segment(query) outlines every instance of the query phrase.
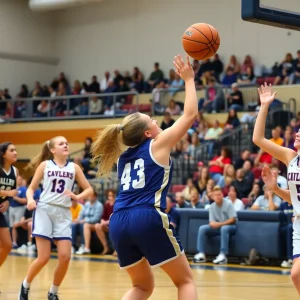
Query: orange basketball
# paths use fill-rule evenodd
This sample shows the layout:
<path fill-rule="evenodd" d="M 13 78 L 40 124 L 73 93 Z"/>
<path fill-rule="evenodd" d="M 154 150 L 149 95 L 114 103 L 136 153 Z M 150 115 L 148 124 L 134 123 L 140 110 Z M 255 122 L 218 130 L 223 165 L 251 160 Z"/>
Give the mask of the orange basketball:
<path fill-rule="evenodd" d="M 182 37 L 182 44 L 185 51 L 188 55 L 194 59 L 199 60 L 209 59 L 211 57 L 216 53 L 220 45 L 220 38 L 217 30 L 212 26 L 208 24 L 204 23 L 196 23 L 188 28 L 184 33 Z"/>

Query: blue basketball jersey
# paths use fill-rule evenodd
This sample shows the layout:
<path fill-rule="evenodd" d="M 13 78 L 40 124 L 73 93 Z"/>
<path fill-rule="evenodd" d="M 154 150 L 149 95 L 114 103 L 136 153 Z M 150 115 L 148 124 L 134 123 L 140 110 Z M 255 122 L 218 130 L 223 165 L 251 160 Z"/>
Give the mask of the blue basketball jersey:
<path fill-rule="evenodd" d="M 118 177 L 120 184 L 120 189 L 114 205 L 114 212 L 126 208 L 142 205 L 157 207 L 165 210 L 166 206 L 166 197 L 170 184 L 172 176 L 172 162 L 170 159 L 170 166 L 164 166 L 155 161 L 151 151 L 153 139 L 148 139 L 140 145 L 136 147 L 130 148 L 121 155 L 118 161 Z"/>

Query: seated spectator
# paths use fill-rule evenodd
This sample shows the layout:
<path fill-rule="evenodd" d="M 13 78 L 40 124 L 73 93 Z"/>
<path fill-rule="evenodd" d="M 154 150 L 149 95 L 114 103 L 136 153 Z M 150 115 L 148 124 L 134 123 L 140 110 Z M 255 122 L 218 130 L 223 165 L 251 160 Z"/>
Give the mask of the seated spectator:
<path fill-rule="evenodd" d="M 228 95 L 227 96 L 229 110 L 232 109 L 233 109 L 238 112 L 240 112 L 244 110 L 243 94 L 241 92 L 238 88 L 238 84 L 237 83 L 233 83 L 231 86 L 231 93 Z"/>
<path fill-rule="evenodd" d="M 249 67 L 252 67 L 250 68 L 254 69 L 254 64 L 251 56 L 250 55 L 246 55 L 243 63 L 241 68 L 241 72 L 244 73 L 246 72 Z"/>
<path fill-rule="evenodd" d="M 217 184 L 219 186 L 222 188 L 224 188 L 225 184 L 225 177 L 233 179 L 231 181 L 231 182 L 235 180 L 235 171 L 234 166 L 230 164 L 226 164 L 224 168 L 224 172 L 223 174 L 218 181 Z"/>
<path fill-rule="evenodd" d="M 202 194 L 206 189 L 207 184 L 209 179 L 210 179 L 209 169 L 207 167 L 203 167 L 201 170 L 201 172 L 198 178 L 198 180 L 194 181 L 194 185 L 198 192 L 201 197 Z"/>
<path fill-rule="evenodd" d="M 200 201 L 199 194 L 195 188 L 193 188 L 190 192 L 190 200 L 191 208 L 199 209 L 200 208 L 204 208 L 204 206 Z"/>
<path fill-rule="evenodd" d="M 280 170 L 278 166 L 277 165 L 273 165 L 270 167 L 272 172 L 277 180 L 277 183 L 280 188 L 284 189 L 288 189 L 288 183 L 286 178 L 280 175 Z"/>
<path fill-rule="evenodd" d="M 209 113 L 213 112 L 216 113 L 216 112 L 220 112 L 223 107 L 224 109 L 225 99 L 225 98 L 223 90 L 221 86 L 216 84 L 216 83 L 215 79 L 211 78 L 208 83 L 208 85 L 205 90 L 205 99 L 200 99 L 198 105 L 198 110 L 203 110 Z"/>
<path fill-rule="evenodd" d="M 256 156 L 254 161 L 254 165 L 257 167 L 263 167 L 265 165 L 270 165 L 272 162 L 272 157 L 269 153 L 265 152 L 264 151 L 260 149 Z"/>
<path fill-rule="evenodd" d="M 149 78 L 147 82 L 146 89 L 145 87 L 146 92 L 151 92 L 153 88 L 157 85 L 157 83 L 164 81 L 164 74 L 160 69 L 159 63 L 157 62 L 155 63 L 154 64 L 154 71 L 151 73 Z"/>
<path fill-rule="evenodd" d="M 191 208 L 191 206 L 189 202 L 185 200 L 182 194 L 182 192 L 177 192 L 175 195 L 175 199 L 177 203 L 176 206 L 178 208 Z"/>
<path fill-rule="evenodd" d="M 95 97 L 93 97 L 90 99 L 89 106 L 89 110 L 91 115 L 96 115 L 100 114 L 103 108 L 102 107 L 102 102 L 99 98 Z"/>
<path fill-rule="evenodd" d="M 211 158 L 213 157 L 215 144 L 217 140 L 221 135 L 224 131 L 222 127 L 220 126 L 220 122 L 217 120 L 214 121 L 213 127 L 209 128 L 204 138 L 205 142 L 208 146 L 208 151 L 209 155 Z"/>
<path fill-rule="evenodd" d="M 74 220 L 72 224 L 72 242 L 74 249 L 76 246 L 76 241 L 78 230 L 81 236 L 81 246 L 76 253 L 81 255 L 84 254 L 89 254 L 90 252 L 91 232 L 95 232 L 95 224 L 97 224 L 102 216 L 103 212 L 103 207 L 102 203 L 97 200 L 97 194 L 94 190 L 94 194 L 90 198 L 85 204 L 82 209 L 80 214 L 79 219 Z"/>
<path fill-rule="evenodd" d="M 224 188 L 223 186 L 222 190 L 224 197 L 227 197 L 228 195 L 229 190 L 232 185 L 234 179 L 232 177 L 226 176 L 224 179 Z"/>
<path fill-rule="evenodd" d="M 281 199 L 271 191 L 269 190 L 264 186 L 263 191 L 264 189 L 264 195 L 258 197 L 255 202 L 252 206 L 251 209 L 254 210 L 266 210 L 273 211 L 278 210 L 281 204 Z"/>
<path fill-rule="evenodd" d="M 234 168 L 237 170 L 238 169 L 243 168 L 244 162 L 250 158 L 251 152 L 247 149 L 243 151 L 240 156 L 235 162 L 234 164 Z"/>
<path fill-rule="evenodd" d="M 224 129 L 226 131 L 230 131 L 240 126 L 240 121 L 237 115 L 237 113 L 234 109 L 230 109 L 229 111 L 227 120 L 225 124 Z"/>
<path fill-rule="evenodd" d="M 144 76 L 138 67 L 134 67 L 133 72 L 132 78 L 132 82 L 131 87 L 137 91 L 137 92 L 142 93 L 144 89 Z"/>
<path fill-rule="evenodd" d="M 287 53 L 284 60 L 282 62 L 279 67 L 279 71 L 274 81 L 274 84 L 272 85 L 277 85 L 281 83 L 285 84 L 286 85 L 289 83 L 291 74 L 292 74 L 294 66 L 293 62 L 293 58 L 291 53 Z"/>
<path fill-rule="evenodd" d="M 82 204 L 81 204 L 76 201 L 72 199 L 71 200 L 72 204 L 70 208 L 72 216 L 72 222 L 73 222 L 78 219 L 79 219 L 82 208 L 83 207 Z"/>
<path fill-rule="evenodd" d="M 182 192 L 182 194 L 184 198 L 184 199 L 189 201 L 190 200 L 190 196 L 192 189 L 196 188 L 194 186 L 193 180 L 192 178 L 188 178 L 186 182 L 186 185 Z"/>
<path fill-rule="evenodd" d="M 170 115 L 180 115 L 181 113 L 181 109 L 179 105 L 177 104 L 176 103 L 174 99 L 171 99 L 169 102 L 168 106 L 165 111 L 166 112 L 170 113 Z"/>
<path fill-rule="evenodd" d="M 211 178 L 217 183 L 220 179 L 224 172 L 224 168 L 226 164 L 231 164 L 232 160 L 231 159 L 231 151 L 230 149 L 226 147 L 222 147 L 220 156 L 216 156 L 211 160 L 209 162 L 209 170 Z"/>
<path fill-rule="evenodd" d="M 236 179 L 237 180 L 233 181 L 232 185 L 235 186 L 237 193 L 237 197 L 240 199 L 246 198 L 248 195 L 252 187 L 252 183 L 248 181 L 245 177 L 245 173 L 244 169 L 238 169 L 236 172 Z"/>
<path fill-rule="evenodd" d="M 297 58 L 294 60 L 293 65 L 293 71 L 291 75 L 290 76 L 289 84 L 299 84 L 300 82 L 300 50 L 298 50 L 297 53 Z"/>
<path fill-rule="evenodd" d="M 294 143 L 293 132 L 292 132 L 289 130 L 285 130 L 284 137 L 284 142 L 283 146 L 290 149 L 295 150 Z"/>
<path fill-rule="evenodd" d="M 229 250 L 229 240 L 231 235 L 235 234 L 236 230 L 237 214 L 235 209 L 233 203 L 229 200 L 224 199 L 222 192 L 220 187 L 216 186 L 213 190 L 213 195 L 214 203 L 210 205 L 209 212 L 209 225 L 203 225 L 199 227 L 198 235 L 197 240 L 197 247 L 198 253 L 194 257 L 194 262 L 206 262 L 205 249 L 206 242 L 207 238 L 216 235 L 220 235 L 221 239 L 220 252 L 219 254 L 213 262 L 215 264 L 227 264 L 227 257 Z"/>
<path fill-rule="evenodd" d="M 256 79 L 254 74 L 253 67 L 249 66 L 248 68 L 247 66 L 246 72 L 239 75 L 237 82 L 239 85 L 248 84 L 254 84 L 256 81 Z"/>
<path fill-rule="evenodd" d="M 176 208 L 175 209 L 174 205 L 172 201 L 172 198 L 169 196 L 167 196 L 166 199 L 166 208 L 165 212 L 170 218 L 170 225 L 172 225 L 177 235 L 180 224 L 180 215 Z"/>
<path fill-rule="evenodd" d="M 272 131 L 272 138 L 269 140 L 280 146 L 283 146 L 284 142 L 283 138 L 281 138 L 281 131 L 280 127 L 276 126 L 278 127 L 273 128 Z"/>
<path fill-rule="evenodd" d="M 241 68 L 240 64 L 237 60 L 236 56 L 235 55 L 231 55 L 230 58 L 229 62 L 225 68 L 225 71 L 226 73 L 229 68 L 233 69 L 234 73 L 238 73 L 237 74 L 241 72 Z"/>
<path fill-rule="evenodd" d="M 165 112 L 164 114 L 164 118 L 161 124 L 161 129 L 164 130 L 172 126 L 175 122 L 174 118 L 173 120 L 170 113 L 169 112 Z"/>
<path fill-rule="evenodd" d="M 166 89 L 167 87 L 169 92 L 172 97 L 179 91 L 184 89 L 184 82 L 181 78 L 177 73 L 175 73 L 174 78 L 166 87 Z"/>
<path fill-rule="evenodd" d="M 228 197 L 224 199 L 230 200 L 233 204 L 236 211 L 240 211 L 245 209 L 245 207 L 243 203 L 240 199 L 237 198 L 237 192 L 234 186 L 230 186 L 229 188 Z"/>
<path fill-rule="evenodd" d="M 252 189 L 247 198 L 248 198 L 248 201 L 247 208 L 250 208 L 255 202 L 258 197 L 262 195 L 263 192 L 260 184 L 258 183 L 254 183 L 252 187 Z"/>
<path fill-rule="evenodd" d="M 251 187 L 254 181 L 254 175 L 252 171 L 253 166 L 254 166 L 253 162 L 249 159 L 245 160 L 245 161 L 243 165 L 244 175 L 245 180 L 249 182 L 250 185 L 251 183 Z"/>
<path fill-rule="evenodd" d="M 213 192 L 212 194 L 213 189 L 215 186 L 215 181 L 213 179 L 209 179 L 207 183 L 206 189 L 203 191 L 202 196 L 200 201 L 204 206 L 207 209 L 213 202 Z"/>
<path fill-rule="evenodd" d="M 238 74 L 234 72 L 234 69 L 232 68 L 228 68 L 226 72 L 224 78 L 223 76 L 222 84 L 225 86 L 230 86 L 235 83 L 237 82 Z"/>
<path fill-rule="evenodd" d="M 200 142 L 197 132 L 194 132 L 191 137 L 191 143 L 188 145 L 186 153 L 187 154 L 187 158 L 196 159 L 197 159 L 198 150 L 199 150 L 201 145 Z"/>
<path fill-rule="evenodd" d="M 220 75 L 222 74 L 224 66 L 222 61 L 220 59 L 219 54 L 215 54 L 213 57 L 213 61 L 211 62 L 212 68 L 214 75 L 218 82 L 220 81 Z"/>
<path fill-rule="evenodd" d="M 108 244 L 106 235 L 109 231 L 109 226 L 110 216 L 112 215 L 113 211 L 113 206 L 115 202 L 116 194 L 117 193 L 113 190 L 109 190 L 105 193 L 107 194 L 107 199 L 104 205 L 104 210 L 103 215 L 99 223 L 95 225 L 96 233 L 103 247 L 103 251 L 102 251 L 101 255 L 106 255 L 110 250 Z M 114 255 L 116 254 L 114 251 Z"/>
<path fill-rule="evenodd" d="M 162 104 L 163 99 L 166 92 L 165 89 L 165 83 L 163 80 L 157 83 L 156 83 L 152 91 L 152 97 L 150 101 L 152 103 L 154 111 L 156 114 L 161 115 L 164 111 L 164 107 Z"/>
<path fill-rule="evenodd" d="M 104 73 L 104 77 L 101 81 L 100 86 L 100 91 L 103 92 L 108 88 L 110 82 L 113 82 L 113 78 L 110 73 L 110 71 L 109 73 L 108 71 Z"/>

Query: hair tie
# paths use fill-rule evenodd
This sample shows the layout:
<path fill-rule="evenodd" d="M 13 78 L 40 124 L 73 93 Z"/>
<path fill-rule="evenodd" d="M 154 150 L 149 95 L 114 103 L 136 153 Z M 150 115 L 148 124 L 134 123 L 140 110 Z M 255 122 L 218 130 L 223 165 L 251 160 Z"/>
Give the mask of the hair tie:
<path fill-rule="evenodd" d="M 118 132 L 120 133 L 123 129 L 123 125 L 119 124 L 117 127 Z"/>

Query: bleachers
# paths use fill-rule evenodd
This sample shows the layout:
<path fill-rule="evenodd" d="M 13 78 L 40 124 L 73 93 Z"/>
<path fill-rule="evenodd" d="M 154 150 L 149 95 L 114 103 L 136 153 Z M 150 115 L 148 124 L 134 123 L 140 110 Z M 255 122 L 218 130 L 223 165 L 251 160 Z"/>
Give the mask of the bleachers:
<path fill-rule="evenodd" d="M 230 239 L 229 256 L 240 257 L 247 257 L 251 248 L 255 248 L 262 256 L 273 259 L 282 259 L 285 251 L 284 247 L 285 243 L 281 241 L 280 228 L 284 225 L 285 219 L 284 213 L 279 211 L 272 212 L 268 211 L 238 211 L 237 233 Z M 197 253 L 197 237 L 199 226 L 208 224 L 209 211 L 202 209 L 179 209 L 181 219 L 179 231 L 179 236 L 186 253 L 189 254 L 193 254 Z M 214 256 L 219 254 L 220 244 L 220 236 L 208 237 L 205 251 L 208 256 L 212 255 Z"/>

